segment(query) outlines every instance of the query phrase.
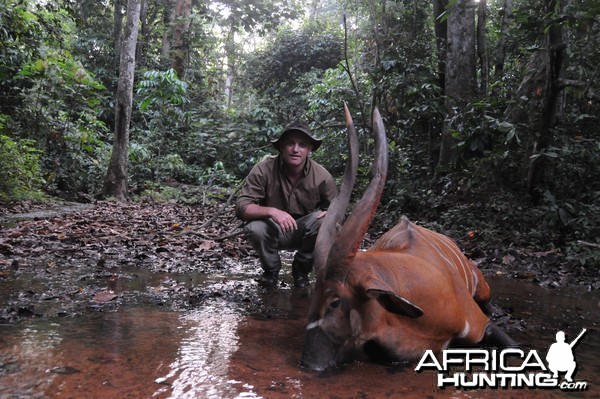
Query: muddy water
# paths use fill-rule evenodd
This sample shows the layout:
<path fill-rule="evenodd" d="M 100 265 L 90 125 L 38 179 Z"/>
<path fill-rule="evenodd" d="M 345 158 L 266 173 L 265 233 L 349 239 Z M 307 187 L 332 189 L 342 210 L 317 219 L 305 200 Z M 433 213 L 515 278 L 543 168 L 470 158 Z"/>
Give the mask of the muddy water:
<path fill-rule="evenodd" d="M 452 388 L 436 389 L 437 374 L 429 371 L 415 374 L 413 367 L 400 368 L 357 362 L 326 375 L 317 375 L 300 369 L 298 365 L 309 298 L 304 294 L 295 292 L 287 285 L 271 291 L 263 290 L 250 281 L 254 271 L 236 276 L 217 276 L 211 281 L 202 276 L 180 275 L 167 278 L 205 286 L 208 290 L 239 277 L 239 289 L 252 291 L 251 300 L 234 301 L 217 295 L 185 310 L 179 310 L 143 299 L 124 302 L 112 307 L 92 308 L 72 317 L 31 318 L 15 324 L 0 325 L 0 398 L 399 398 L 461 398 L 598 397 L 600 393 L 600 336 L 598 329 L 600 311 L 598 294 L 565 289 L 548 290 L 528 282 L 498 277 L 490 279 L 496 304 L 511 308 L 521 330 L 511 329 L 511 335 L 523 344 L 525 349 L 535 349 L 544 357 L 557 329 L 564 330 L 569 341 L 585 327 L 589 331 L 574 349 L 578 367 L 575 380 L 588 382 L 588 390 L 582 393 L 535 389 L 491 390 L 459 390 Z M 160 290 L 166 277 L 147 274 L 140 270 L 136 279 L 128 278 L 112 285 L 116 294 L 135 291 L 143 292 Z"/>
<path fill-rule="evenodd" d="M 74 203 L 66 203 L 54 207 L 46 208 L 25 213 L 13 214 L 0 214 L 0 227 L 14 227 L 19 221 L 37 219 L 47 219 L 60 216 L 69 213 L 83 210 L 92 206 L 88 204 Z"/>

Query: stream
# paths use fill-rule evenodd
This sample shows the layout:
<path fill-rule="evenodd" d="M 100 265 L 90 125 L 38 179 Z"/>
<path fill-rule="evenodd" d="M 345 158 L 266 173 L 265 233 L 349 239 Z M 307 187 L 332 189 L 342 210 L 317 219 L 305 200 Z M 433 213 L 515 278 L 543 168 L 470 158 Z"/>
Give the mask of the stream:
<path fill-rule="evenodd" d="M 309 295 L 290 288 L 291 276 L 284 275 L 284 284 L 275 290 L 264 290 L 254 282 L 258 269 L 255 263 L 231 267 L 232 272 L 213 275 L 197 273 L 155 273 L 142 268 L 121 270 L 108 280 L 106 291 L 74 312 L 61 312 L 61 298 L 47 298 L 36 311 L 50 316 L 31 316 L 14 323 L 0 324 L 0 398 L 337 398 L 488 398 L 574 397 L 591 398 L 600 396 L 600 336 L 598 332 L 600 301 L 598 293 L 566 288 L 548 289 L 527 281 L 498 276 L 486 277 L 491 286 L 495 304 L 511 310 L 512 318 L 522 321 L 517 327 L 507 329 L 525 350 L 535 349 L 543 358 L 558 329 L 565 331 L 569 342 L 584 328 L 588 330 L 574 350 L 578 366 L 575 381 L 585 381 L 587 390 L 562 391 L 558 389 L 525 388 L 517 389 L 458 389 L 453 387 L 437 388 L 437 372 L 430 370 L 416 373 L 413 366 L 401 367 L 356 362 L 324 375 L 315 374 L 299 367 Z M 57 271 L 46 279 L 23 272 L 0 281 L 0 301 L 3 305 L 10 300 L 10 293 L 23 292 L 23 285 L 30 285 L 32 291 L 47 284 L 63 284 L 68 287 L 81 280 L 83 276 Z M 183 307 L 157 299 L 166 289 L 171 293 L 186 292 L 188 304 Z M 208 296 L 190 296 L 190 292 L 211 292 Z M 231 292 L 245 293 L 239 297 Z"/>

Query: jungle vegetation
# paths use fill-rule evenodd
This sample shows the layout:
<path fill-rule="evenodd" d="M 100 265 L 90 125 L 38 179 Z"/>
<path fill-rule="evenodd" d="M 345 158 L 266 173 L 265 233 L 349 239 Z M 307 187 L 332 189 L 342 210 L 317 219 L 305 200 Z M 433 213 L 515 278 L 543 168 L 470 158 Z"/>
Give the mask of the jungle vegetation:
<path fill-rule="evenodd" d="M 393 225 L 401 214 L 439 226 L 452 235 L 478 234 L 481 239 L 497 245 L 537 246 L 548 249 L 557 248 L 590 264 L 600 264 L 600 93 L 599 0 L 378 0 L 374 1 L 316 0 L 0 0 L 0 201 L 43 200 L 49 196 L 87 202 L 104 197 L 132 201 L 148 195 L 155 199 L 170 197 L 193 204 L 200 196 L 186 197 L 181 187 L 200 186 L 204 198 L 233 192 L 255 162 L 273 151 L 269 143 L 292 118 L 304 118 L 326 142 L 313 156 L 336 176 L 341 176 L 346 157 L 343 103 L 347 101 L 360 131 L 362 154 L 360 184 L 367 182 L 370 162 L 370 113 L 377 106 L 385 121 L 390 148 L 390 172 L 377 222 L 385 229 Z"/>

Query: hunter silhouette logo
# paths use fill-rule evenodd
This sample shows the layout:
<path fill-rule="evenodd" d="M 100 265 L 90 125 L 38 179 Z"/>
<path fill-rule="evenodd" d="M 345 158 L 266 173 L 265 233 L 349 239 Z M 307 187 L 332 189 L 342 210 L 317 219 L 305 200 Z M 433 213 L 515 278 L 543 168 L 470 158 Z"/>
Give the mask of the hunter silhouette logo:
<path fill-rule="evenodd" d="M 565 378 L 567 382 L 572 382 L 574 378 L 572 378 L 576 368 L 576 364 L 573 352 L 574 347 L 585 333 L 588 330 L 584 329 L 581 332 L 570 344 L 565 342 L 565 333 L 559 330 L 556 334 L 556 342 L 551 345 L 548 351 L 546 358 L 548 363 L 548 367 L 553 373 L 553 377 L 557 378 L 559 372 L 566 372 Z"/>
<path fill-rule="evenodd" d="M 587 381 L 573 381 L 573 376 L 577 367 L 573 350 L 587 331 L 583 329 L 577 337 L 570 343 L 566 342 L 565 332 L 559 331 L 555 334 L 556 342 L 550 345 L 546 355 L 546 363 L 535 349 L 525 351 L 519 348 L 507 348 L 500 350 L 454 348 L 443 350 L 439 357 L 431 350 L 426 350 L 415 369 L 416 373 L 426 370 L 434 370 L 438 371 L 437 380 L 438 388 L 452 387 L 466 389 L 475 389 L 490 388 L 495 389 L 518 388 L 532 388 L 559 389 L 565 391 L 581 391 L 589 389 Z M 560 378 L 559 373 L 565 373 L 564 380 Z"/>

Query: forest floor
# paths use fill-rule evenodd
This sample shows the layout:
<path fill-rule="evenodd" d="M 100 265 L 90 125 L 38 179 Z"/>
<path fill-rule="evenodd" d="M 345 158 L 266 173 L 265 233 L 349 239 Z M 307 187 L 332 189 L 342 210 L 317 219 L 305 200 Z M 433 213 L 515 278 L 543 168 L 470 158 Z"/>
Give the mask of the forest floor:
<path fill-rule="evenodd" d="M 126 270 L 145 269 L 158 274 L 197 273 L 226 275 L 231 264 L 242 264 L 259 270 L 254 252 L 240 233 L 241 222 L 234 217 L 231 201 L 209 201 L 208 205 L 148 201 L 122 203 L 98 201 L 88 204 L 62 203 L 39 205 L 25 202 L 0 206 L 0 286 L 8 286 L 12 292 L 0 300 L 0 322 L 13 322 L 28 317 L 45 315 L 40 304 L 58 299 L 61 303 L 60 313 L 64 316 L 78 313 L 82 306 L 111 306 L 116 297 L 109 288 L 111 281 L 123 276 Z M 475 261 L 485 275 L 503 275 L 513 278 L 529 280 L 549 289 L 568 286 L 587 291 L 600 289 L 597 271 L 586 268 L 557 250 L 512 247 L 504 249 L 478 247 L 473 251 L 473 241 L 464 242 L 458 238 L 459 247 L 470 246 L 468 253 L 477 253 Z M 190 287 L 184 288 L 174 284 L 152 294 L 154 301 L 173 304 L 178 301 L 185 306 L 208 295 L 240 295 L 235 288 L 224 288 L 224 292 L 199 292 Z M 39 286 L 12 283 L 16 278 L 49 281 Z M 371 231 L 370 235 L 374 240 L 382 232 Z M 57 284 L 62 280 L 70 284 Z"/>

